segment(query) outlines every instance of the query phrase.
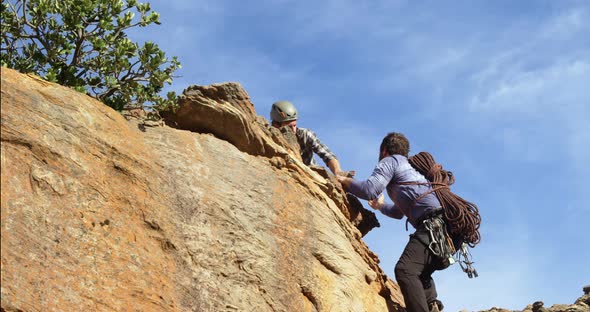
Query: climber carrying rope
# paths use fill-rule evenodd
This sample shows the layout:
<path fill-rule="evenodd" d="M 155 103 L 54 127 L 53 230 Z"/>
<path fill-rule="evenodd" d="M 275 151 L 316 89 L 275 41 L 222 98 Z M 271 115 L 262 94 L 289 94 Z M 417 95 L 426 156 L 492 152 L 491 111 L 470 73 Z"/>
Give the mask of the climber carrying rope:
<path fill-rule="evenodd" d="M 414 312 L 442 311 L 443 305 L 437 298 L 437 294 L 432 275 L 436 270 L 442 270 L 458 260 L 469 277 L 476 276 L 467 247 L 473 247 L 480 241 L 479 228 L 481 221 L 477 206 L 450 192 L 449 186 L 454 183 L 454 177 L 450 171 L 443 170 L 442 166 L 436 163 L 430 154 L 423 152 L 408 158 L 409 142 L 403 134 L 393 132 L 386 135 L 380 146 L 379 161 L 370 177 L 363 181 L 339 176 L 338 179 L 347 191 L 360 198 L 368 200 L 371 207 L 392 218 L 401 219 L 406 216 L 407 220 L 416 230 L 411 236 L 395 268 L 395 276 L 403 295 L 407 311 Z M 385 189 L 394 204 L 385 203 L 382 193 Z M 463 260 L 452 257 L 458 252 L 462 256 Z"/>

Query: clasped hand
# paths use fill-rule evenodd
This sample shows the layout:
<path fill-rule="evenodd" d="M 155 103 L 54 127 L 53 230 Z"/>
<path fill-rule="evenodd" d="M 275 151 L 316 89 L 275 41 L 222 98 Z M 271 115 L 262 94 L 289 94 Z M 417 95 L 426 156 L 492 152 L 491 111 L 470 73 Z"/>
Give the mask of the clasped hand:
<path fill-rule="evenodd" d="M 377 210 L 381 210 L 384 204 L 384 196 L 382 193 L 379 197 L 368 201 L 369 206 Z"/>

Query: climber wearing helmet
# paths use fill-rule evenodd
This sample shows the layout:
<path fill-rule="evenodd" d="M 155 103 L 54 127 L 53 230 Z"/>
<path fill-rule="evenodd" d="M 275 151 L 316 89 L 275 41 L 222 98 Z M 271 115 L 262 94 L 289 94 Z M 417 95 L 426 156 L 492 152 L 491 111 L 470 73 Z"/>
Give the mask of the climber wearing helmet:
<path fill-rule="evenodd" d="M 316 153 L 326 164 L 335 175 L 340 175 L 344 174 L 341 169 L 339 161 L 336 157 L 317 137 L 315 133 L 308 129 L 297 127 L 298 111 L 290 101 L 279 101 L 274 103 L 273 103 L 270 114 L 272 125 L 277 128 L 288 127 L 295 133 L 301 150 L 301 155 L 303 162 L 307 165 L 316 165 L 316 164 L 313 158 L 313 153 Z"/>

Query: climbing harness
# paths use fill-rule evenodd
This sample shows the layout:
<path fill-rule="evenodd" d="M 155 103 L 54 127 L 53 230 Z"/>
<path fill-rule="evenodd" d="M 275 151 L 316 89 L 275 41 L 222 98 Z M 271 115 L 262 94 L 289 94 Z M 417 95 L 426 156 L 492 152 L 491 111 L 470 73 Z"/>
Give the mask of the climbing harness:
<path fill-rule="evenodd" d="M 478 277 L 478 274 L 473 265 L 472 257 L 467 243 L 462 242 L 460 249 L 456 251 L 455 246 L 447 231 L 445 223 L 441 215 L 437 215 L 421 221 L 428 233 L 429 231 L 430 239 L 428 246 L 429 250 L 442 261 L 442 269 L 446 268 L 455 263 L 458 262 L 462 270 L 467 274 L 469 278 Z"/>

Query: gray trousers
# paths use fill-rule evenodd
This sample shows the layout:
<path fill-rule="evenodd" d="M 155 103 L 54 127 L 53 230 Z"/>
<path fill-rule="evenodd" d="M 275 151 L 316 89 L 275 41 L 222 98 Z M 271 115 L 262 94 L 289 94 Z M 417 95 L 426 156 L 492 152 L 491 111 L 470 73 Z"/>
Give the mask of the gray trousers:
<path fill-rule="evenodd" d="M 398 261 L 395 268 L 395 276 L 403 295 L 407 312 L 429 312 L 429 303 L 434 301 L 437 297 L 436 287 L 431 275 L 435 271 L 442 268 L 441 260 L 432 254 L 426 245 L 429 241 L 429 233 L 424 229 L 418 229 L 415 233 L 410 235 L 410 239 Z"/>

